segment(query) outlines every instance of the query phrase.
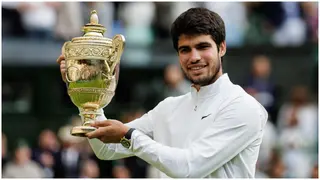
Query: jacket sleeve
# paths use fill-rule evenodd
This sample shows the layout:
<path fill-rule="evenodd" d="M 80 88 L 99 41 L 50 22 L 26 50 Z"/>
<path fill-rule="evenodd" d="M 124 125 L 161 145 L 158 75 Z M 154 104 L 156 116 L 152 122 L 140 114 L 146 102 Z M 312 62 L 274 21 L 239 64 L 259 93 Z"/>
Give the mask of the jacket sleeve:
<path fill-rule="evenodd" d="M 206 128 L 204 134 L 198 140 L 194 141 L 188 149 L 169 147 L 156 142 L 140 131 L 134 131 L 131 138 L 132 143 L 130 149 L 134 154 L 155 167 L 170 177 L 177 178 L 202 178 L 207 176 L 229 161 L 259 137 L 261 134 L 267 118 L 267 114 L 265 110 L 257 106 L 251 107 L 250 104 L 246 105 L 242 103 L 235 103 L 223 109 L 212 122 L 211 126 Z"/>
<path fill-rule="evenodd" d="M 98 139 L 89 139 L 88 137 L 89 144 L 90 144 L 92 149 L 97 157 L 102 160 L 113 160 L 134 156 L 134 154 L 126 148 L 125 148 L 119 143 L 112 143 L 108 144 L 104 143 Z M 139 130 L 145 134 L 152 134 L 152 128 L 150 125 L 150 120 L 147 113 L 145 115 L 127 124 L 126 125 L 130 127 L 133 127 Z M 104 118 L 105 121 L 108 118 Z"/>
<path fill-rule="evenodd" d="M 125 148 L 119 143 L 106 144 L 101 141 L 97 139 L 88 139 L 89 143 L 95 154 L 99 159 L 104 160 L 114 160 L 129 157 L 134 155 L 132 151 Z M 153 138 L 154 120 L 156 119 L 153 117 L 163 117 L 161 113 L 164 113 L 165 104 L 165 100 L 161 102 L 154 108 L 154 109 L 145 114 L 141 117 L 130 122 L 126 124 L 125 125 L 138 130 L 151 139 Z M 104 116 L 102 108 L 101 110 L 103 115 L 97 118 L 97 120 L 104 120 L 108 119 Z"/>

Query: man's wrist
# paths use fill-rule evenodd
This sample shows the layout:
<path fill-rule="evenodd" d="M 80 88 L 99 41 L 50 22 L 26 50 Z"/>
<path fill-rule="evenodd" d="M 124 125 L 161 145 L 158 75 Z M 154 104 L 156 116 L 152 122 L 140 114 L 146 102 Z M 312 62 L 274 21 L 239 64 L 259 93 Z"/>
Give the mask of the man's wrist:
<path fill-rule="evenodd" d="M 124 136 L 126 139 L 131 140 L 131 138 L 132 134 L 135 129 L 136 128 L 129 128 L 125 135 Z"/>
<path fill-rule="evenodd" d="M 122 136 L 120 137 L 125 137 L 125 136 L 128 132 L 130 129 L 129 127 L 125 126 L 124 127 L 122 132 Z"/>
<path fill-rule="evenodd" d="M 126 148 L 130 148 L 131 144 L 131 140 L 132 134 L 133 133 L 135 129 L 134 128 L 130 128 L 122 138 L 121 138 L 120 142 L 122 145 L 123 146 Z"/>

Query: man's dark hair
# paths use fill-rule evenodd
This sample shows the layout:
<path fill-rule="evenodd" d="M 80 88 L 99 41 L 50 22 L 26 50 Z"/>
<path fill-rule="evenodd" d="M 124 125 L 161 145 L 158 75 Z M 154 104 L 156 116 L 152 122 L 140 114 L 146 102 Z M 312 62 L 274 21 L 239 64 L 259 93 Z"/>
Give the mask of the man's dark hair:
<path fill-rule="evenodd" d="M 225 32 L 225 27 L 223 19 L 216 13 L 205 8 L 190 8 L 190 9 L 181 14 L 174 22 L 171 27 L 171 34 L 173 45 L 176 51 L 178 51 L 178 42 L 180 35 L 184 34 L 187 35 L 211 35 L 212 39 L 216 43 L 218 47 L 219 52 L 219 47 L 221 43 L 225 40 L 226 33 Z"/>

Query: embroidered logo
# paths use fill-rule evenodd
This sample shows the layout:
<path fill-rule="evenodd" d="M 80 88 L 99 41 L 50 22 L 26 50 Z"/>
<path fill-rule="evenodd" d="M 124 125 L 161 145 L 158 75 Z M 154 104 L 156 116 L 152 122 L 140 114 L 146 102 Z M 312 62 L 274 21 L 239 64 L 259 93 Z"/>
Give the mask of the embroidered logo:
<path fill-rule="evenodd" d="M 207 115 L 202 117 L 201 120 L 202 120 L 207 117 L 211 115 L 211 113 Z"/>

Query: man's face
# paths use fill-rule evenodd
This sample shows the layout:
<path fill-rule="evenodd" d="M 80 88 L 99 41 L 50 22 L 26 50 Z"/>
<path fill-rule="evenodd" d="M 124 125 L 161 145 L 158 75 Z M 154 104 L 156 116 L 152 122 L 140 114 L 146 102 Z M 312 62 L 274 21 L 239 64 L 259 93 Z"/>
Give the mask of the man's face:
<path fill-rule="evenodd" d="M 219 52 L 218 51 L 216 43 L 213 41 L 210 35 L 202 35 L 188 36 L 183 34 L 179 37 L 178 44 L 178 51 L 180 64 L 183 71 L 189 80 L 196 85 L 204 86 L 209 84 L 215 81 L 218 78 L 216 77 L 220 70 L 221 64 L 221 57 L 225 54 L 226 46 L 225 41 L 220 45 Z"/>

